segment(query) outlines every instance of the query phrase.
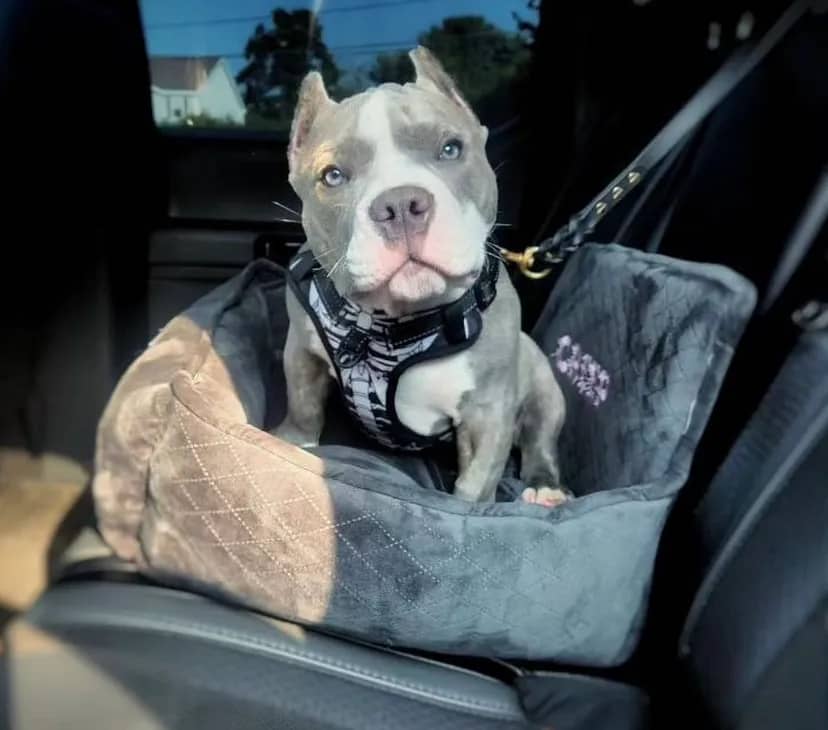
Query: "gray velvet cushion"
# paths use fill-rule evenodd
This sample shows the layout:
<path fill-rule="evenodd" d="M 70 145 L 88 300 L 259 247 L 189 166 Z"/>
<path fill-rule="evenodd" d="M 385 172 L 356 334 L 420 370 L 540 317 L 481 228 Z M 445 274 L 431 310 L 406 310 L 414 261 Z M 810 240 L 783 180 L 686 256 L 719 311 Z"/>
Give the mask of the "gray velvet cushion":
<path fill-rule="evenodd" d="M 435 488 L 427 470 L 379 452 L 334 444 L 309 453 L 282 442 L 263 430 L 279 421 L 283 398 L 280 350 L 286 330 L 283 270 L 259 261 L 172 320 L 122 378 L 100 423 L 94 489 L 101 531 L 113 549 L 156 580 L 200 590 L 276 616 L 377 643 L 445 652 L 609 666 L 625 661 L 638 640 L 658 540 L 670 503 L 686 479 L 693 451 L 710 412 L 735 345 L 754 304 L 754 289 L 741 277 L 720 267 L 687 263 L 613 246 L 586 246 L 569 261 L 534 332 L 537 340 L 549 355 L 567 399 L 568 415 L 561 442 L 562 472 L 578 499 L 554 510 L 507 500 L 485 505 L 465 503 Z M 510 499 L 521 485 L 505 474 L 500 499 Z"/>

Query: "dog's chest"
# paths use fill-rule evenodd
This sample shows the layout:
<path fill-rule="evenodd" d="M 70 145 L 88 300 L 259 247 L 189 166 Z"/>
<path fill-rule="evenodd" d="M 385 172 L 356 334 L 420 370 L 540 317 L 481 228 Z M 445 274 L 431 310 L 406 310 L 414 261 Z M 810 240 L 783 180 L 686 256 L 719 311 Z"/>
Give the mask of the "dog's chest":
<path fill-rule="evenodd" d="M 417 364 L 407 366 L 400 376 L 394 399 L 394 404 L 397 416 L 402 425 L 422 436 L 430 436 L 446 431 L 450 426 L 460 424 L 460 404 L 464 395 L 475 388 L 475 379 L 469 352 L 463 352 Z M 303 329 L 310 350 L 327 363 L 330 375 L 336 379 L 336 371 L 314 326 L 308 318 Z"/>
<path fill-rule="evenodd" d="M 452 425 L 458 425 L 461 419 L 459 409 L 463 395 L 473 390 L 476 385 L 468 351 L 457 354 L 411 366 L 401 375 L 395 398 L 395 403 L 398 419 L 407 427 L 420 435 L 432 435 L 444 431 Z"/>

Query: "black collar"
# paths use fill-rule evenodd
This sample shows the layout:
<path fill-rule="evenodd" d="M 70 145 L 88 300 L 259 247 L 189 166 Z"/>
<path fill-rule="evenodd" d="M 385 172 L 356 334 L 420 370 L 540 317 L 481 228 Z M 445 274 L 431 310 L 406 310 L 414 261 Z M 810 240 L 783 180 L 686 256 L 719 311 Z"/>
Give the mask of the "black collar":
<path fill-rule="evenodd" d="M 469 329 L 466 324 L 466 317 L 475 310 L 481 312 L 490 306 L 496 296 L 496 287 L 500 266 L 499 261 L 488 254 L 483 269 L 473 285 L 457 300 L 449 304 L 396 318 L 392 318 L 381 312 L 372 312 L 372 320 L 384 329 L 384 334 L 393 345 L 409 342 L 431 332 L 442 329 L 448 342 L 453 344 L 462 342 L 469 338 Z M 298 254 L 290 265 L 291 274 L 299 280 L 311 275 L 328 312 L 334 317 L 343 318 L 348 311 L 352 313 L 361 311 L 360 306 L 341 296 L 309 250 Z"/>

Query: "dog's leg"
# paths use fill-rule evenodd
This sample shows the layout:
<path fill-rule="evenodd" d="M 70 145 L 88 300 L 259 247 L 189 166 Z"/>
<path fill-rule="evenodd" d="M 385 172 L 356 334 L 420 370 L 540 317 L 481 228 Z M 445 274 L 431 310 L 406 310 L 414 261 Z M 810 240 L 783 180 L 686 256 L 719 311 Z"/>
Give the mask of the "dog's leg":
<path fill-rule="evenodd" d="M 293 324 L 290 324 L 283 354 L 287 391 L 287 415 L 275 432 L 276 436 L 301 447 L 317 446 L 324 424 L 325 406 L 332 380 L 330 376 L 327 363 L 309 350 L 299 341 Z"/>
<path fill-rule="evenodd" d="M 571 492 L 562 486 L 558 461 L 557 442 L 565 417 L 565 401 L 546 357 L 531 338 L 522 333 L 521 340 L 522 381 L 525 387 L 517 425 L 516 442 L 521 451 L 521 480 L 529 486 L 521 496 L 524 501 L 551 506 L 561 503 L 572 496 Z"/>
<path fill-rule="evenodd" d="M 457 428 L 457 439 L 459 474 L 455 484 L 454 495 L 468 501 L 483 502 L 494 500 L 496 490 L 503 473 L 512 445 L 512 435 L 503 424 L 514 423 L 514 415 L 497 413 L 498 409 L 502 410 L 502 405 L 479 404 L 461 406 L 462 421 Z"/>

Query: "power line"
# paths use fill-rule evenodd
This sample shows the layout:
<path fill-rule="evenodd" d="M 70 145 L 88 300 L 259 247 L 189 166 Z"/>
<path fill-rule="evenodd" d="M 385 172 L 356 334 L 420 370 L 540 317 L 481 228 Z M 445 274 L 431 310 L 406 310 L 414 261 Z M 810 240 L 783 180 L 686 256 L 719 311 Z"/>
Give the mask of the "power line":
<path fill-rule="evenodd" d="M 326 11 L 323 5 L 320 15 L 343 13 L 372 9 L 378 9 L 388 7 L 394 7 L 415 4 L 422 4 L 436 2 L 439 0 L 390 0 L 387 2 L 374 2 L 331 8 Z"/>
<path fill-rule="evenodd" d="M 157 30 L 201 26 L 213 26 L 217 25 L 249 23 L 266 21 L 271 18 L 271 14 L 251 16 L 242 16 L 186 21 L 172 21 L 146 25 L 146 30 Z M 319 14 L 321 16 L 396 7 L 417 4 L 421 4 L 437 2 L 439 0 L 388 0 L 384 2 L 369 2 L 327 9 L 323 6 Z"/>
<path fill-rule="evenodd" d="M 416 39 L 406 40 L 371 42 L 333 46 L 327 46 L 328 50 L 335 53 L 346 53 L 377 52 L 414 48 L 420 41 Z M 273 54 L 296 54 L 307 55 L 306 49 L 292 48 L 279 48 L 268 51 L 268 55 Z M 206 55 L 228 58 L 246 58 L 247 54 L 243 51 L 235 51 L 224 53 L 215 52 Z M 493 32 L 489 29 L 467 33 L 458 37 L 464 40 L 472 38 L 481 38 L 489 36 Z M 163 57 L 169 54 L 149 54 L 156 57 Z"/>
<path fill-rule="evenodd" d="M 209 19 L 193 21 L 174 21 L 149 25 L 145 26 L 146 30 L 158 30 L 180 28 L 185 27 L 206 26 L 247 23 L 267 20 L 268 16 L 263 16 L 252 16 L 229 18 Z"/>
<path fill-rule="evenodd" d="M 379 43 L 372 43 L 356 44 L 330 47 L 328 50 L 335 53 L 354 54 L 359 54 L 363 53 L 367 54 L 388 51 L 412 48 L 419 43 L 415 40 L 409 41 L 394 41 Z M 226 58 L 248 58 L 244 52 L 233 51 L 228 53 L 211 53 L 208 55 Z M 283 54 L 306 55 L 306 51 L 302 49 L 294 49 L 286 48 L 275 51 L 276 54 Z M 160 54 L 157 56 L 151 55 L 151 57 L 163 57 L 167 54 Z"/>
<path fill-rule="evenodd" d="M 327 47 L 329 51 L 337 55 L 367 55 L 385 52 L 411 49 L 418 45 L 419 39 L 393 41 L 371 42 Z M 307 55 L 307 50 L 296 48 L 280 48 L 268 51 L 266 55 Z M 247 54 L 242 51 L 233 51 L 224 53 L 216 52 L 207 55 L 233 59 L 247 59 Z M 489 36 L 491 32 L 487 31 L 469 33 L 462 36 L 463 39 Z M 167 54 L 149 54 L 153 57 L 167 57 Z"/>

